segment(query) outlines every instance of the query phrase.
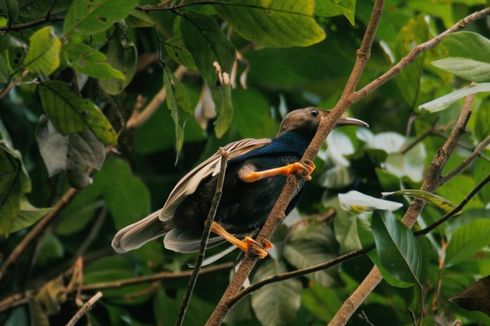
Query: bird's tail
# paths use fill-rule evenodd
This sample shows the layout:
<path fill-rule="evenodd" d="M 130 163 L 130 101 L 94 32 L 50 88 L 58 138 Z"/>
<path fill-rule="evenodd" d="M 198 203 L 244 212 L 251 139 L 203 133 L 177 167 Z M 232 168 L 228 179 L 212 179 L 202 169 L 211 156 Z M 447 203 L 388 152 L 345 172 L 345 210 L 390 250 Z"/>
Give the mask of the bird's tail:
<path fill-rule="evenodd" d="M 114 237 L 112 242 L 112 246 L 117 253 L 124 253 L 139 248 L 146 243 L 156 238 L 164 236 L 168 230 L 163 227 L 163 223 L 158 219 L 161 212 L 161 209 L 152 213 L 145 218 L 139 221 L 125 227 L 118 232 Z"/>

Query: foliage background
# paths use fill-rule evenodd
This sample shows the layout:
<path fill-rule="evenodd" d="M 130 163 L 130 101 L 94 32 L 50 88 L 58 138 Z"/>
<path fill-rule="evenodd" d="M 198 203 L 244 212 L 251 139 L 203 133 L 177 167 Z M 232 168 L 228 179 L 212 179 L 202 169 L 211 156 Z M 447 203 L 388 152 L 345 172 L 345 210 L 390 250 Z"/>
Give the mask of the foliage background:
<path fill-rule="evenodd" d="M 115 231 L 160 207 L 179 178 L 223 144 L 245 137 L 273 137 L 284 114 L 290 109 L 312 105 L 326 108 L 333 107 L 350 72 L 373 3 L 369 1 L 227 1 L 190 5 L 192 1 L 179 2 L 173 10 L 170 1 L 164 1 L 160 11 L 150 11 L 153 1 L 100 1 L 100 16 L 78 17 L 90 4 L 80 0 L 22 1 L 2 0 L 0 10 L 0 81 L 4 91 L 0 103 L 1 157 L 0 206 L 1 259 L 5 259 L 27 233 L 30 226 L 40 219 L 71 185 L 83 188 L 13 265 L 0 283 L 1 296 L 43 287 L 28 303 L 0 313 L 0 323 L 9 325 L 64 323 L 77 311 L 77 299 L 84 299 L 94 291 L 83 291 L 81 296 L 59 295 L 68 287 L 69 274 L 61 282 L 54 278 L 74 264 L 76 256 L 83 256 L 83 285 L 160 272 L 186 270 L 194 257 L 165 251 L 158 240 L 126 255 L 116 255 L 109 246 Z M 379 198 L 381 192 L 420 188 L 424 170 L 454 125 L 463 101 L 457 101 L 438 113 L 419 109 L 419 105 L 480 80 L 452 74 L 431 64 L 445 57 L 463 57 L 449 41 L 424 54 L 389 83 L 350 109 L 350 115 L 368 121 L 370 129 L 343 128 L 331 134 L 315 163 L 318 168 L 299 206 L 274 238 L 275 250 L 255 271 L 252 282 L 281 271 L 307 267 L 361 246 L 358 215 L 341 209 L 336 195 L 353 189 Z M 447 300 L 490 272 L 488 228 L 490 189 L 486 186 L 466 207 L 461 216 L 417 241 L 421 249 L 423 297 L 426 324 L 459 320 L 484 324 L 490 321 L 483 313 L 463 310 Z M 372 267 L 371 259 L 365 255 L 335 268 L 265 287 L 240 303 L 228 317 L 230 325 L 324 324 Z M 371 57 L 360 84 L 379 76 L 417 44 L 427 40 L 486 3 L 482 1 L 410 1 L 387 0 Z M 93 325 L 173 324 L 186 283 L 185 277 L 104 290 L 104 296 L 86 318 Z M 380 323 L 406 324 L 412 321 L 411 311 L 420 316 L 420 290 L 415 286 L 403 288 L 395 281 L 383 284 L 370 296 L 351 324 Z M 218 301 L 230 277 L 229 268 L 200 276 L 186 321 L 190 325 L 202 325 Z M 490 115 L 488 93 L 478 93 L 465 137 L 445 168 L 445 173 L 459 165 L 488 134 Z M 436 192 L 455 204 L 461 201 L 489 171 L 488 149 L 464 172 L 440 187 Z M 153 99 L 164 86 L 167 98 L 144 124 L 134 126 L 126 122 Z M 420 221 L 423 227 L 442 215 L 439 208 L 427 207 Z M 488 37 L 488 19 L 473 23 L 466 29 Z M 231 84 L 211 66 L 213 61 L 218 61 L 223 71 L 231 75 Z M 14 31 L 9 27 L 38 20 L 43 23 Z M 423 134 L 427 134 L 419 144 L 402 154 L 406 146 Z M 483 62 L 490 63 L 487 48 L 479 48 Z M 396 197 L 406 208 L 410 198 Z M 173 75 L 180 65 L 185 67 L 185 73 Z M 236 251 L 225 260 L 236 261 Z M 239 53 L 234 74 L 235 48 Z M 402 216 L 403 208 L 394 214 Z"/>

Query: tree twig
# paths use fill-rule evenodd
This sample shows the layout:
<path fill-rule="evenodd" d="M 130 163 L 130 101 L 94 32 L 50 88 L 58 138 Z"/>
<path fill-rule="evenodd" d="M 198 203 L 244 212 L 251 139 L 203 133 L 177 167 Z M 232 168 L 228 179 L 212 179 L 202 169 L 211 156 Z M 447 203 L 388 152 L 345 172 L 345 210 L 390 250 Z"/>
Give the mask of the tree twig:
<path fill-rule="evenodd" d="M 193 270 L 187 270 L 179 272 L 170 272 L 166 271 L 153 274 L 105 282 L 101 282 L 90 284 L 86 284 L 68 289 L 67 294 L 74 292 L 80 289 L 80 291 L 92 291 L 117 288 L 138 284 L 157 281 L 187 277 L 192 275 Z M 26 303 L 31 296 L 41 289 L 37 288 L 20 293 L 15 293 L 8 296 L 1 300 L 0 301 L 0 312 L 7 310 Z M 227 262 L 206 267 L 200 269 L 200 274 L 209 273 L 230 268 L 234 266 L 234 262 Z"/>
<path fill-rule="evenodd" d="M 79 257 L 83 255 L 97 237 L 104 223 L 107 216 L 108 211 L 106 207 L 102 207 L 92 226 L 90 231 L 78 248 L 76 252 L 75 257 Z"/>
<path fill-rule="evenodd" d="M 439 181 L 439 186 L 445 183 L 465 170 L 474 160 L 480 156 L 483 151 L 490 143 L 490 136 L 486 136 L 488 137 L 485 139 L 477 145 L 472 153 L 459 165 L 451 171 L 446 174 L 447 175 L 441 176 L 441 177 Z"/>
<path fill-rule="evenodd" d="M 464 104 L 455 127 L 446 141 L 439 150 L 426 171 L 421 189 L 427 192 L 432 192 L 438 187 L 441 172 L 450 155 L 457 145 L 458 141 L 463 134 L 467 123 L 471 114 L 471 108 L 474 96 L 471 95 L 466 97 Z M 369 273 L 357 288 L 345 301 L 329 323 L 329 325 L 345 325 L 352 315 L 381 281 L 383 278 L 378 268 L 374 266 Z M 420 199 L 415 199 L 411 204 L 403 217 L 402 221 L 407 227 L 411 228 L 425 205 L 424 201 Z"/>
<path fill-rule="evenodd" d="M 88 311 L 92 309 L 93 305 L 100 299 L 101 299 L 103 295 L 100 291 L 95 294 L 86 302 L 84 304 L 77 312 L 69 321 L 66 325 L 67 326 L 74 326 Z"/>
<path fill-rule="evenodd" d="M 342 115 L 350 104 L 352 104 L 351 98 L 354 93 L 351 93 L 357 84 L 360 78 L 369 57 L 369 49 L 375 36 L 376 28 L 379 22 L 381 14 L 381 9 L 384 2 L 381 0 L 376 0 L 371 19 L 360 46 L 353 69 L 351 73 L 341 98 L 329 115 L 322 119 L 318 129 L 313 139 L 304 154 L 302 160 L 313 160 L 327 135 L 334 127 L 336 122 Z M 257 257 L 247 252 L 237 271 L 233 277 L 218 304 L 209 318 L 206 325 L 220 325 L 229 310 L 225 303 L 230 298 L 238 294 L 248 276 L 257 262 Z M 257 242 L 263 243 L 272 236 L 272 234 L 285 217 L 285 211 L 295 192 L 298 186 L 297 176 L 289 176 L 283 189 L 269 215 L 264 225 L 257 236 Z"/>
<path fill-rule="evenodd" d="M 412 141 L 412 142 L 405 144 L 400 150 L 400 154 L 402 154 L 402 155 L 406 153 L 414 147 L 419 143 L 423 141 L 427 136 L 431 135 L 434 131 L 434 127 L 431 127 L 426 130 Z"/>
<path fill-rule="evenodd" d="M 70 188 L 58 201 L 50 212 L 43 217 L 29 232 L 20 242 L 14 249 L 7 258 L 4 262 L 0 269 L 0 282 L 7 272 L 8 268 L 18 259 L 27 248 L 34 239 L 38 237 L 49 223 L 59 212 L 78 192 L 78 190 L 74 188 Z"/>
<path fill-rule="evenodd" d="M 137 128 L 147 121 L 157 110 L 160 106 L 166 99 L 166 91 L 164 86 L 160 90 L 152 99 L 142 111 L 134 110 L 132 114 L 128 120 L 126 124 L 126 128 L 131 129 Z M 181 64 L 174 73 L 175 77 L 181 80 L 187 69 Z"/>
<path fill-rule="evenodd" d="M 226 173 L 228 154 L 229 153 L 220 148 L 219 152 L 221 156 L 220 169 L 214 195 L 211 204 L 205 224 L 203 233 L 201 238 L 200 249 L 195 261 L 193 271 L 188 283 L 187 287 L 180 306 L 175 325 L 179 326 L 182 325 L 190 302 L 191 297 L 197 281 L 197 278 L 203 262 L 211 230 L 211 226 L 213 222 L 221 199 L 222 191 Z"/>
<path fill-rule="evenodd" d="M 9 25 L 1 27 L 0 28 L 0 32 L 20 31 L 26 29 L 43 25 L 47 23 L 61 22 L 65 19 L 62 17 L 47 17 L 24 23 L 13 25 Z"/>

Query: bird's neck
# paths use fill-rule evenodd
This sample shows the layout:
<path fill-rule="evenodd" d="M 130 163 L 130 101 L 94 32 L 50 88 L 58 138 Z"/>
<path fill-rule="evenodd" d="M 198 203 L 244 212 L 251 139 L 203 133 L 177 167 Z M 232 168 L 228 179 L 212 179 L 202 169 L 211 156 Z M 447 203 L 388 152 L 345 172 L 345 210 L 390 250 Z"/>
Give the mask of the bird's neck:
<path fill-rule="evenodd" d="M 274 139 L 274 142 L 280 143 L 285 145 L 302 156 L 311 141 L 314 135 L 315 134 L 311 134 L 294 130 L 296 131 L 289 131 L 282 134 L 278 137 Z"/>

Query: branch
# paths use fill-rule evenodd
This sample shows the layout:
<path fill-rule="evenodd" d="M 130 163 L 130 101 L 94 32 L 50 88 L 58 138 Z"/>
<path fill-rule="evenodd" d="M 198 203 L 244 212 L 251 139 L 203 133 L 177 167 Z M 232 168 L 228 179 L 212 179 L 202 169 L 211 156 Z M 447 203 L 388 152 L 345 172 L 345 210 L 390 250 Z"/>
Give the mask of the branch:
<path fill-rule="evenodd" d="M 99 291 L 88 300 L 67 323 L 66 326 L 74 326 L 88 311 L 92 309 L 93 305 L 103 296 L 102 292 Z"/>
<path fill-rule="evenodd" d="M 227 165 L 228 153 L 221 148 L 220 148 L 219 152 L 221 156 L 220 169 L 214 195 L 211 204 L 205 224 L 203 233 L 201 238 L 200 249 L 194 265 L 193 271 L 188 283 L 178 314 L 175 325 L 182 326 L 194 288 L 196 284 L 198 275 L 201 268 L 208 242 L 212 224 L 214 220 L 221 198 Z"/>
<path fill-rule="evenodd" d="M 427 129 L 410 143 L 405 144 L 400 150 L 400 154 L 404 155 L 406 153 L 409 151 L 419 143 L 423 141 L 427 136 L 431 135 L 434 131 L 434 126 L 432 127 Z"/>
<path fill-rule="evenodd" d="M 40 19 L 24 23 L 13 25 L 9 25 L 2 27 L 0 27 L 0 32 L 4 32 L 19 31 L 30 28 L 35 27 L 49 23 L 61 22 L 65 19 L 62 17 L 46 17 Z"/>
<path fill-rule="evenodd" d="M 128 120 L 126 124 L 126 128 L 131 129 L 136 128 L 140 126 L 144 123 L 156 112 L 160 105 L 164 102 L 166 98 L 166 94 L 165 87 L 162 87 L 158 93 L 154 96 L 150 102 L 142 111 L 134 110 L 132 114 Z M 187 69 L 181 64 L 174 73 L 175 77 L 181 80 Z"/>
<path fill-rule="evenodd" d="M 485 139 L 476 146 L 474 150 L 462 163 L 447 174 L 441 177 L 439 181 L 439 186 L 445 183 L 462 172 L 464 170 L 478 157 L 480 156 L 483 151 L 490 143 L 490 136 L 486 136 L 488 137 Z"/>
<path fill-rule="evenodd" d="M 371 47 L 380 18 L 383 0 L 377 0 L 374 6 L 373 13 L 368 28 L 365 33 L 353 68 L 342 96 L 330 114 L 321 120 L 319 127 L 313 139 L 304 154 L 302 160 L 313 160 L 328 134 L 334 127 L 336 122 L 342 115 L 351 103 L 350 97 L 353 95 L 352 90 L 359 80 L 366 64 L 370 50 L 365 48 Z M 233 277 L 219 302 L 206 324 L 207 325 L 220 325 L 228 311 L 226 301 L 238 294 L 257 261 L 257 257 L 247 251 L 237 271 Z M 285 217 L 285 211 L 298 187 L 298 176 L 289 176 L 283 189 L 257 237 L 257 241 L 261 243 L 270 238 L 272 234 Z"/>
<path fill-rule="evenodd" d="M 173 279 L 187 277 L 192 275 L 193 270 L 187 270 L 179 272 L 161 272 L 153 274 L 118 280 L 105 282 L 101 282 L 90 284 L 82 285 L 78 287 L 74 287 L 65 292 L 67 294 L 78 291 L 91 291 L 117 288 L 149 282 L 159 281 L 167 279 Z M 0 301 L 0 312 L 10 309 L 28 302 L 29 297 L 38 292 L 41 288 L 40 286 L 39 288 L 28 290 L 22 293 L 16 293 L 8 296 Z M 234 266 L 234 262 L 228 262 L 202 268 L 199 272 L 201 274 L 213 272 L 220 270 L 228 269 Z"/>
<path fill-rule="evenodd" d="M 471 114 L 471 108 L 473 101 L 473 95 L 469 95 L 466 99 L 455 127 L 446 141 L 439 150 L 426 171 L 421 189 L 428 192 L 433 192 L 439 185 L 440 174 L 447 160 L 457 145 L 458 141 L 463 134 L 467 123 Z M 344 302 L 328 325 L 345 325 L 352 315 L 359 307 L 382 280 L 383 278 L 378 268 L 374 266 L 366 277 L 352 294 Z M 424 201 L 420 199 L 415 199 L 410 206 L 403 217 L 402 222 L 409 228 L 411 228 L 425 205 Z"/>
<path fill-rule="evenodd" d="M 20 242 L 14 249 L 7 258 L 4 262 L 0 269 L 0 282 L 6 274 L 8 269 L 22 254 L 27 248 L 33 240 L 39 236 L 44 230 L 49 223 L 59 212 L 78 192 L 78 190 L 74 188 L 70 188 L 58 201 L 50 212 L 43 217 L 29 232 Z"/>

